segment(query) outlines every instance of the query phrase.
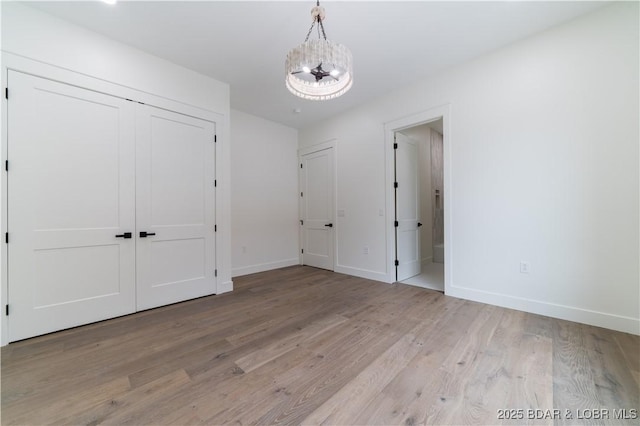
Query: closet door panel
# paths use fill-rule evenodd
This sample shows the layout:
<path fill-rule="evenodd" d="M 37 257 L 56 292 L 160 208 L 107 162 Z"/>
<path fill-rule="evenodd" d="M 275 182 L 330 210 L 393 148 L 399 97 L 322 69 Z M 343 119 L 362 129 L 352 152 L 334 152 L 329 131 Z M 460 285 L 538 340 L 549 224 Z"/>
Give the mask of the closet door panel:
<path fill-rule="evenodd" d="M 215 293 L 215 210 L 214 206 L 215 194 L 215 149 L 214 145 L 215 123 L 206 121 L 145 105 L 137 105 L 136 161 L 137 281 L 137 309 L 141 310 Z"/>
<path fill-rule="evenodd" d="M 8 107 L 8 156 L 11 167 L 8 176 L 8 228 L 9 232 L 8 261 L 9 339 L 13 341 L 133 312 L 135 308 L 135 240 L 115 237 L 126 232 L 133 232 L 135 225 L 135 119 L 134 104 L 128 101 L 65 84 L 9 70 L 8 79 L 11 89 L 11 97 Z"/>

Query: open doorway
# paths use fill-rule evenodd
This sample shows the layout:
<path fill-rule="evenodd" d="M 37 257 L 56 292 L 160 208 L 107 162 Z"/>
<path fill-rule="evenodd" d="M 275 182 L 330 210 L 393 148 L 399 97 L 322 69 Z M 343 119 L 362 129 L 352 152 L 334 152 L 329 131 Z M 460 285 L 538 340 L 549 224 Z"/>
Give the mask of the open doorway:
<path fill-rule="evenodd" d="M 396 190 L 395 186 L 396 176 L 395 158 L 396 160 L 395 140 L 398 134 L 408 129 L 435 122 L 442 121 L 442 181 L 442 190 L 439 195 L 439 202 L 442 210 L 443 236 L 442 254 L 439 247 L 434 251 L 437 257 L 441 252 L 444 262 L 444 294 L 450 293 L 452 283 L 452 274 L 455 263 L 452 230 L 455 226 L 452 219 L 453 215 L 451 200 L 453 197 L 451 181 L 452 165 L 452 143 L 450 135 L 451 119 L 451 104 L 445 104 L 391 121 L 384 124 L 385 140 L 385 158 L 386 176 L 385 180 L 386 196 L 386 209 L 388 216 L 386 223 L 387 258 L 387 282 L 392 283 L 398 281 L 397 273 L 400 260 L 396 258 L 397 253 L 396 228 Z M 420 220 L 423 229 L 427 226 L 426 221 Z M 421 262 L 419 274 L 415 275 L 421 275 L 423 267 Z M 417 283 L 413 284 L 425 287 L 425 283 Z M 424 254 L 420 253 L 419 257 L 422 262 Z M 437 262 L 433 262 L 433 256 L 434 252 L 432 247 L 432 264 Z M 405 277 L 402 282 L 410 277 Z"/>
<path fill-rule="evenodd" d="M 444 291 L 445 278 L 444 273 L 444 198 L 444 194 L 443 119 L 439 119 L 399 130 L 394 133 L 394 170 L 395 216 L 396 280 L 400 282 L 440 291 Z"/>

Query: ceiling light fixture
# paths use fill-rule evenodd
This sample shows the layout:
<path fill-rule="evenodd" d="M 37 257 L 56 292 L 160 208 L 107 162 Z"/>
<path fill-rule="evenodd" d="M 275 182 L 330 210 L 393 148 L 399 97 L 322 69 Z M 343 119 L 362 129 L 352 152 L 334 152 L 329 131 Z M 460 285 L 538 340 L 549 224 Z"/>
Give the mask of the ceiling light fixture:
<path fill-rule="evenodd" d="M 326 100 L 336 98 L 347 92 L 353 84 L 353 77 L 352 56 L 351 52 L 346 46 L 327 40 L 323 22 L 325 15 L 324 8 L 319 6 L 319 0 L 316 5 L 311 11 L 312 24 L 303 43 L 289 51 L 285 64 L 285 76 L 286 87 L 295 95 L 302 98 L 312 100 Z M 309 40 L 312 30 L 317 25 L 318 39 Z"/>

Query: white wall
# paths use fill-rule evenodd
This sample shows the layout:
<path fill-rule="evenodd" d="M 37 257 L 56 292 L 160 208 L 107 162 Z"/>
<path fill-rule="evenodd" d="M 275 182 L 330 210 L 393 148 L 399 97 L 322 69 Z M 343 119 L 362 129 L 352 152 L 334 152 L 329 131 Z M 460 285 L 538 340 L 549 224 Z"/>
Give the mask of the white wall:
<path fill-rule="evenodd" d="M 301 148 L 336 137 L 338 146 L 338 209 L 349 211 L 340 224 L 338 264 L 355 274 L 388 280 L 391 272 L 385 254 L 385 233 L 393 214 L 387 210 L 387 219 L 377 216 L 378 209 L 385 207 L 385 172 L 384 123 L 449 103 L 450 107 L 450 159 L 449 206 L 451 255 L 448 294 L 456 296 L 640 334 L 639 254 L 639 121 L 638 92 L 639 27 L 637 3 L 616 3 L 396 92 L 299 133 Z M 521 259 L 531 263 L 531 274 L 518 273 Z M 366 243 L 372 248 L 368 259 L 359 254 L 359 248 Z"/>
<path fill-rule="evenodd" d="M 221 82 L 93 32 L 19 3 L 3 1 L 2 12 L 2 51 L 12 53 L 128 87 L 199 107 L 211 111 L 222 113 L 229 113 L 229 85 Z"/>
<path fill-rule="evenodd" d="M 230 182 L 229 119 L 230 106 L 228 85 L 64 21 L 21 4 L 10 2 L 2 2 L 2 89 L 7 85 L 7 67 L 37 74 L 44 70 L 48 77 L 62 80 L 73 75 L 73 81 L 120 96 L 136 95 L 133 99 L 168 108 L 178 105 L 180 110 L 201 117 L 215 117 L 218 140 L 216 160 L 216 175 L 218 182 L 216 197 L 216 214 L 218 226 L 216 260 L 218 271 L 218 292 L 230 291 L 233 287 L 231 279 L 230 208 Z M 2 243 L 2 287 L 0 306 L 6 304 L 6 246 Z M 2 97 L 2 159 L 6 159 L 6 113 L 7 101 Z M 6 174 L 2 173 L 2 232 L 6 232 Z M 2 316 L 2 342 L 6 343 L 6 317 Z"/>
<path fill-rule="evenodd" d="M 231 135 L 233 142 L 231 150 L 231 170 L 232 262 L 232 276 L 237 276 L 298 264 L 299 260 L 298 226 L 298 178 L 297 159 L 298 137 L 297 130 L 236 110 L 231 110 Z"/>

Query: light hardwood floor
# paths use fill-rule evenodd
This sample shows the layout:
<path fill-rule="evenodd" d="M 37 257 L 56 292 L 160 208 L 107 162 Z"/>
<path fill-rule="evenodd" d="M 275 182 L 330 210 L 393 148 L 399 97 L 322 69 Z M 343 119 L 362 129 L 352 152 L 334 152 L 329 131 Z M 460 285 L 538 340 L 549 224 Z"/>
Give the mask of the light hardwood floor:
<path fill-rule="evenodd" d="M 632 335 L 453 298 L 432 291 L 399 284 L 390 285 L 306 267 L 293 267 L 234 279 L 234 293 L 203 298 L 11 344 L 2 349 L 2 424 L 321 424 L 603 424 L 638 424 L 638 420 L 615 420 L 623 408 L 628 418 L 640 407 L 640 337 Z M 553 409 L 560 410 L 558 419 L 535 419 L 537 413 L 553 415 Z M 504 421 L 498 418 L 499 410 L 510 410 L 503 414 L 524 418 Z M 606 414 L 600 409 L 609 409 L 608 420 L 578 418 Z"/>

